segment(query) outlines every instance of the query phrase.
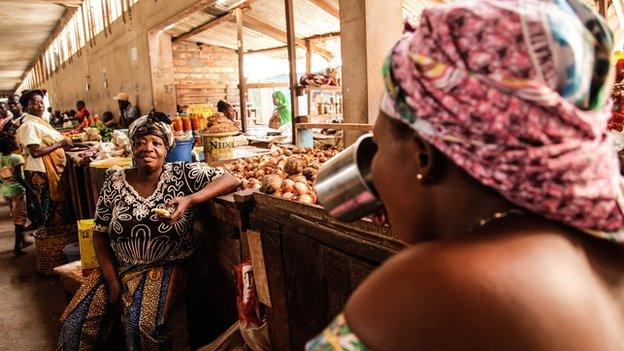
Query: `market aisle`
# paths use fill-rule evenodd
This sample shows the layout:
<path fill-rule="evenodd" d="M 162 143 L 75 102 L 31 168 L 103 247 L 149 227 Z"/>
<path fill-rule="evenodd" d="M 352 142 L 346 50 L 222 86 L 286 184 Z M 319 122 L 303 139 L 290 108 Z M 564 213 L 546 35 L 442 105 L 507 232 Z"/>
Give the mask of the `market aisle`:
<path fill-rule="evenodd" d="M 8 207 L 2 202 L 0 206 L 0 351 L 9 350 L 54 350 L 58 325 L 58 318 L 64 307 L 64 295 L 61 287 L 56 278 L 49 278 L 38 275 L 35 269 L 35 252 L 34 245 L 25 249 L 28 253 L 16 260 L 12 258 L 13 238 L 13 226 L 8 213 Z"/>

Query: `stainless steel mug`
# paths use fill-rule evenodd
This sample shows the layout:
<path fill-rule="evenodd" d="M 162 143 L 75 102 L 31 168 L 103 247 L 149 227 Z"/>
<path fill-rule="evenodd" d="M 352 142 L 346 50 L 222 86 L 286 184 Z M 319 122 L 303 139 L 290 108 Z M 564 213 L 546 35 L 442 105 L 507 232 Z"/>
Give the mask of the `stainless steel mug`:
<path fill-rule="evenodd" d="M 377 151 L 377 146 L 373 140 L 371 133 L 361 137 L 352 145 L 337 155 L 322 166 L 318 173 L 315 187 L 320 202 L 332 217 L 347 222 L 352 222 L 374 212 L 383 206 L 372 181 L 371 170 L 372 160 Z"/>

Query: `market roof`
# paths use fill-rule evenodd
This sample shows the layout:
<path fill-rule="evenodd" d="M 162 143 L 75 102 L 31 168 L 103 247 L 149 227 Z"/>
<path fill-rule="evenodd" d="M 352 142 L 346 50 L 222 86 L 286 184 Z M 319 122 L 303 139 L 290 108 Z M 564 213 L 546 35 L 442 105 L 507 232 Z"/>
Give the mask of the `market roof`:
<path fill-rule="evenodd" d="M 59 21 L 68 8 L 80 5 L 83 0 L 59 0 L 55 1 L 31 0 L 0 0 L 0 37 L 3 38 L 0 48 L 0 93 L 5 93 L 13 90 L 22 81 L 24 73 L 57 25 Z"/>
<path fill-rule="evenodd" d="M 209 6 L 166 28 L 165 31 L 173 37 L 201 43 L 233 49 L 237 49 L 237 31 L 234 17 L 230 15 L 225 21 L 219 20 L 220 17 L 226 17 L 235 6 L 239 5 L 242 1 L 230 0 L 220 0 L 214 5 Z M 284 0 L 247 0 L 248 5 L 243 11 L 243 21 L 245 29 L 243 33 L 245 51 L 254 51 L 284 47 L 286 42 L 286 25 Z M 295 36 L 300 39 L 305 39 L 340 32 L 339 5 L 339 0 L 301 0 L 294 2 Z M 453 0 L 403 0 L 404 16 L 418 16 L 422 9 L 442 3 L 451 3 Z M 318 48 L 323 49 L 322 43 L 316 43 Z M 214 27 L 208 24 L 219 22 Z M 203 30 L 206 26 L 211 27 Z"/>

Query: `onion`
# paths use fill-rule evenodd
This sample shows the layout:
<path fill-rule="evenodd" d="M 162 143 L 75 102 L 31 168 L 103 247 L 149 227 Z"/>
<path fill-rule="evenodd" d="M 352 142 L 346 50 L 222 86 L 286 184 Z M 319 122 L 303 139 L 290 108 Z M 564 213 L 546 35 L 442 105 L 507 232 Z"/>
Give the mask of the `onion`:
<path fill-rule="evenodd" d="M 308 194 L 309 190 L 308 186 L 304 183 L 300 182 L 296 182 L 294 186 L 296 193 L 298 193 L 300 195 Z"/>
<path fill-rule="evenodd" d="M 269 194 L 273 194 L 274 193 L 281 188 L 283 180 L 283 179 L 278 176 L 274 175 L 269 175 L 264 177 L 262 183 L 261 188 L 261 192 Z"/>
<path fill-rule="evenodd" d="M 306 194 L 299 196 L 298 201 L 307 204 L 314 204 L 314 200 L 313 199 L 310 195 Z"/>
<path fill-rule="evenodd" d="M 273 195 L 277 197 L 282 197 L 283 193 L 281 189 L 278 189 Z"/>
<path fill-rule="evenodd" d="M 290 179 L 287 179 L 283 181 L 281 189 L 282 189 L 284 193 L 293 192 L 295 183 L 294 181 Z"/>
<path fill-rule="evenodd" d="M 265 176 L 266 174 L 267 173 L 263 170 L 261 169 L 255 172 L 255 177 L 260 179 L 261 178 Z"/>
<path fill-rule="evenodd" d="M 307 183 L 307 178 L 302 175 L 293 175 L 288 178 L 291 179 L 296 183 L 296 182 Z"/>
<path fill-rule="evenodd" d="M 285 192 L 287 193 L 283 193 L 282 198 L 288 200 L 292 200 L 296 197 L 295 196 L 294 194 L 290 192 Z"/>
<path fill-rule="evenodd" d="M 287 161 L 284 166 L 284 171 L 289 174 L 293 175 L 296 174 L 300 174 L 303 170 L 303 166 L 300 160 L 296 158 L 292 157 L 290 157 Z"/>

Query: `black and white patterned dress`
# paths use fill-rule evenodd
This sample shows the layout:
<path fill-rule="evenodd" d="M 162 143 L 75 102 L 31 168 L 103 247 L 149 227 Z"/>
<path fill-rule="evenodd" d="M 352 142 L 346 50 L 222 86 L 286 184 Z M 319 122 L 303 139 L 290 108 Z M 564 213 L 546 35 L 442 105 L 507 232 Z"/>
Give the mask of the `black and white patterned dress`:
<path fill-rule="evenodd" d="M 223 169 L 206 167 L 198 164 L 170 163 L 165 165 L 156 189 L 152 195 L 147 198 L 142 198 L 126 180 L 124 170 L 110 171 L 101 191 L 95 214 L 95 231 L 109 234 L 113 251 L 120 265 L 126 267 L 137 265 L 148 265 L 181 260 L 191 255 L 196 246 L 192 233 L 194 210 L 187 210 L 179 221 L 172 225 L 158 220 L 152 210 L 158 208 L 166 208 L 166 204 L 174 198 L 191 195 L 202 189 L 214 179 L 223 174 Z"/>

